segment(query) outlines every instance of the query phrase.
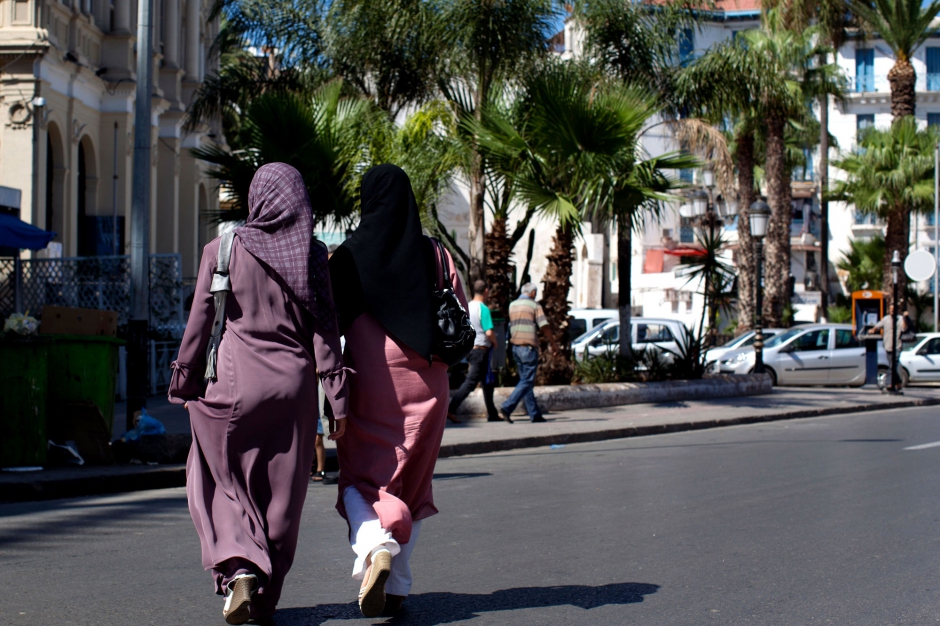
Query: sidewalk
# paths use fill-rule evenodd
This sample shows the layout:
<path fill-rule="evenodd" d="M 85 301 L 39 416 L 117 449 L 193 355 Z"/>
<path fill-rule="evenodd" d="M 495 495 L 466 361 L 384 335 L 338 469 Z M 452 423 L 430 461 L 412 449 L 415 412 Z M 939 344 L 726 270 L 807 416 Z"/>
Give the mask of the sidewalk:
<path fill-rule="evenodd" d="M 754 396 L 644 404 L 546 413 L 547 423 L 532 424 L 523 415 L 512 424 L 474 420 L 461 424 L 447 424 L 440 456 L 447 457 L 543 446 L 596 441 L 805 417 L 940 404 L 940 387 L 909 387 L 903 396 L 886 396 L 875 390 L 832 388 L 774 388 L 773 394 Z M 26 474 L 0 473 L 0 501 L 23 501 L 180 486 L 186 484 L 183 465 L 155 466 L 125 466 L 64 468 Z M 188 414 L 180 407 L 169 404 L 165 398 L 150 398 L 148 411 L 163 422 L 170 434 L 189 433 Z M 123 432 L 124 405 L 116 407 L 116 436 Z M 335 455 L 335 444 L 326 441 L 328 454 Z"/>

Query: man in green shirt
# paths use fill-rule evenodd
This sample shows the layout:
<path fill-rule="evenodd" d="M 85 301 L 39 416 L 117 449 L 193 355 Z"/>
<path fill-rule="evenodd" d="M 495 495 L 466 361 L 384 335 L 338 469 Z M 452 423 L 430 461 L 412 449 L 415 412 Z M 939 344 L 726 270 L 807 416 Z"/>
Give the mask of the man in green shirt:
<path fill-rule="evenodd" d="M 469 367 L 464 382 L 451 399 L 448 415 L 449 420 L 460 423 L 455 414 L 460 405 L 471 392 L 481 383 L 488 417 L 488 421 L 501 421 L 497 413 L 493 399 L 494 384 L 487 382 L 491 351 L 496 342 L 490 310 L 484 303 L 489 291 L 485 280 L 476 280 L 473 285 L 474 298 L 468 305 L 468 315 L 476 333 L 473 351 L 467 356 Z"/>

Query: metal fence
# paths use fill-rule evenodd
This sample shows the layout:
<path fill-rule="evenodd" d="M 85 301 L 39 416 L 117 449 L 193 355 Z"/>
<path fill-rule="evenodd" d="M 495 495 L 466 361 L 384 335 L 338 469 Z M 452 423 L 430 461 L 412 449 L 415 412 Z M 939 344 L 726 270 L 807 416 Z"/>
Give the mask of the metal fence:
<path fill-rule="evenodd" d="M 127 323 L 131 312 L 130 256 L 118 256 L 78 257 L 22 260 L 22 304 L 24 310 L 37 317 L 41 315 L 44 306 L 51 305 L 118 311 L 120 324 Z M 181 272 L 181 259 L 179 254 L 152 254 L 150 258 L 150 326 L 159 332 L 179 338 L 183 327 L 183 286 Z M 14 296 L 15 282 L 13 257 L 0 258 L 0 316 L 7 317 L 14 311 Z"/>
<path fill-rule="evenodd" d="M 169 366 L 176 358 L 180 345 L 178 340 L 172 341 L 149 341 L 149 371 L 148 390 L 150 395 L 164 394 L 168 391 L 172 371 Z M 127 400 L 126 379 L 126 348 L 122 345 L 119 349 L 118 370 L 116 384 L 116 398 L 120 401 Z"/>

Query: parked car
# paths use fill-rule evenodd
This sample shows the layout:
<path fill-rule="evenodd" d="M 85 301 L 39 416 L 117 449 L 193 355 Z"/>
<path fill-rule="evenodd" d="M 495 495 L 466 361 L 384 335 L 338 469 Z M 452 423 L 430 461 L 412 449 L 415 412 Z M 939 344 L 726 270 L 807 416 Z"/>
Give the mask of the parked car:
<path fill-rule="evenodd" d="M 862 386 L 865 381 L 865 347 L 855 336 L 850 324 L 811 324 L 792 328 L 775 336 L 766 343 L 763 351 L 764 369 L 771 377 L 774 385 L 839 385 Z M 753 348 L 732 350 L 719 360 L 719 371 L 724 374 L 745 374 L 754 372 L 755 354 Z M 888 367 L 887 355 L 879 341 L 878 350 L 878 371 L 885 371 Z"/>
<path fill-rule="evenodd" d="M 679 348 L 677 340 L 684 340 L 688 332 L 680 321 L 668 319 L 631 318 L 632 331 L 631 336 L 634 351 L 646 350 L 652 347 L 667 353 L 677 353 Z M 576 359 L 583 359 L 586 355 L 595 356 L 604 354 L 611 350 L 619 350 L 620 340 L 620 319 L 612 319 L 578 337 L 572 344 Z"/>
<path fill-rule="evenodd" d="M 903 386 L 909 383 L 932 382 L 940 382 L 940 333 L 924 333 L 916 335 L 916 339 L 911 342 L 905 342 L 899 357 L 899 373 Z"/>
<path fill-rule="evenodd" d="M 572 309 L 569 313 L 569 324 L 568 331 L 570 339 L 573 341 L 588 331 L 600 325 L 609 320 L 619 318 L 619 311 L 616 309 Z"/>
<path fill-rule="evenodd" d="M 734 350 L 748 348 L 753 349 L 753 344 L 755 337 L 755 333 L 753 330 L 743 334 L 720 346 L 707 350 L 705 355 L 706 371 L 718 373 L 719 369 L 719 360 L 728 353 Z M 762 329 L 765 343 L 774 336 L 785 331 L 783 329 L 769 328 L 767 329 Z"/>

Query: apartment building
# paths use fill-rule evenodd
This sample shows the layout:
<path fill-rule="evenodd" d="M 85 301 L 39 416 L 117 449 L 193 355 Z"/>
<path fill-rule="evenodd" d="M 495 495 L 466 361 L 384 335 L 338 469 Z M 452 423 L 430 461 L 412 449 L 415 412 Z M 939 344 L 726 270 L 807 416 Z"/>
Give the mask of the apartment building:
<path fill-rule="evenodd" d="M 3 119 L 0 128 L 0 186 L 21 190 L 20 219 L 55 232 L 63 257 L 125 254 L 129 242 L 133 140 L 137 47 L 137 3 L 131 0 L 0 0 L 0 100 Z M 151 253 L 180 253 L 184 280 L 196 275 L 201 247 L 210 238 L 202 213 L 218 207 L 216 187 L 206 176 L 206 166 L 192 157 L 189 149 L 224 140 L 218 128 L 203 126 L 190 133 L 183 130 L 186 106 L 214 64 L 209 50 L 219 27 L 218 20 L 209 20 L 212 0 L 154 0 L 152 138 Z"/>

